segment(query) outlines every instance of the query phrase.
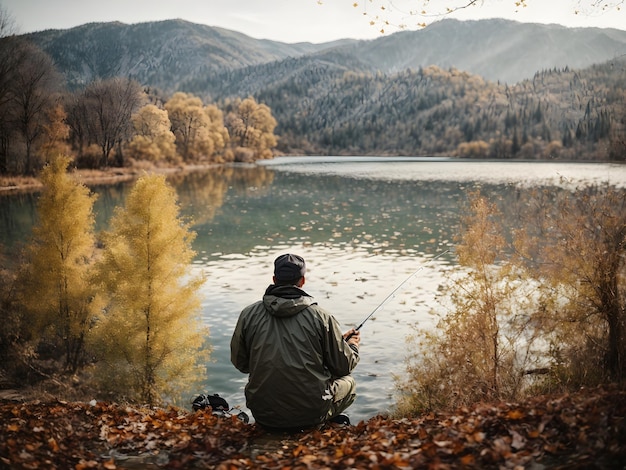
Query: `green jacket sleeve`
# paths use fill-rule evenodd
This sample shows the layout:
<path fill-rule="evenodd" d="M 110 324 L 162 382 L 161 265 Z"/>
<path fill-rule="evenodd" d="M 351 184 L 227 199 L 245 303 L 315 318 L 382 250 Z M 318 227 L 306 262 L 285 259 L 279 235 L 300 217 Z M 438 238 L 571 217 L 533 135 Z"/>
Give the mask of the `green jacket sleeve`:
<path fill-rule="evenodd" d="M 231 355 L 231 362 L 241 373 L 249 373 L 249 353 L 245 343 L 243 330 L 244 328 L 244 317 L 242 314 L 237 323 L 230 343 Z"/>
<path fill-rule="evenodd" d="M 351 348 L 343 338 L 338 322 L 332 315 L 328 315 L 329 320 L 326 332 L 325 364 L 333 377 L 337 378 L 350 374 L 359 362 L 359 355 L 358 351 Z"/>

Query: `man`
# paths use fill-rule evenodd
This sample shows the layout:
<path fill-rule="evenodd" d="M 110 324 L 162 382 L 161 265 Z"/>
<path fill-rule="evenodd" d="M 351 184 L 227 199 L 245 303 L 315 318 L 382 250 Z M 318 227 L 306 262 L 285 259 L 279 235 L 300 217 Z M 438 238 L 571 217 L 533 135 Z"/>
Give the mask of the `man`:
<path fill-rule="evenodd" d="M 275 260 L 273 282 L 267 289 L 262 300 L 247 307 L 242 311 L 231 339 L 231 361 L 238 370 L 250 375 L 245 391 L 247 405 L 258 424 L 271 430 L 291 430 L 317 426 L 329 420 L 338 420 L 339 415 L 352 404 L 355 398 L 355 381 L 350 374 L 359 361 L 358 349 L 360 340 L 360 332 L 352 329 L 342 335 L 337 321 L 332 315 L 317 305 L 314 299 L 302 289 L 305 282 L 306 265 L 302 257 L 292 254 L 283 254 Z"/>

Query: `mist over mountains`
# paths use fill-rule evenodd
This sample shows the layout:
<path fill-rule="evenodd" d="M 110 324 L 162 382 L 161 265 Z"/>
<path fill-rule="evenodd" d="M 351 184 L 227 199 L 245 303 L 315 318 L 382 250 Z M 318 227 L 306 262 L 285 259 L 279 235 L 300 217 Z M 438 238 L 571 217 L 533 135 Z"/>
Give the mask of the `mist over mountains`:
<path fill-rule="evenodd" d="M 118 76 L 134 78 L 144 86 L 160 90 L 166 96 L 180 90 L 214 103 L 251 96 L 269 106 L 278 122 L 279 150 L 286 153 L 431 155 L 458 154 L 459 145 L 479 142 L 482 147 L 476 156 L 516 157 L 534 155 L 555 157 L 547 143 L 561 142 L 568 158 L 605 158 L 610 152 L 602 141 L 623 134 L 626 42 L 626 30 L 590 28 L 568 28 L 556 25 L 525 24 L 506 20 L 459 21 L 447 19 L 417 31 L 404 31 L 372 40 L 344 40 L 321 44 L 301 43 L 290 44 L 256 39 L 233 31 L 177 20 L 128 25 L 120 23 L 93 23 L 66 30 L 49 30 L 25 35 L 52 57 L 71 89 L 79 88 L 94 80 Z"/>

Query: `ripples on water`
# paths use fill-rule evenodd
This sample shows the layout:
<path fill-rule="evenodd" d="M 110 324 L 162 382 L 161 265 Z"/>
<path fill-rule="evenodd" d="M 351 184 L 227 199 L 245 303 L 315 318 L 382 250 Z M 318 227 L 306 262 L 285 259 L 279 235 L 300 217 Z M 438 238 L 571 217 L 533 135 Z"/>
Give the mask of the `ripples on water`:
<path fill-rule="evenodd" d="M 244 405 L 243 390 L 247 377 L 233 369 L 229 361 L 229 341 L 240 310 L 245 306 L 258 300 L 271 281 L 273 261 L 277 255 L 289 251 L 294 251 L 304 256 L 308 264 L 307 280 L 304 289 L 339 320 L 344 331 L 361 323 L 397 286 L 418 269 L 421 263 L 427 263 L 427 259 L 421 256 L 403 258 L 386 255 L 370 255 L 358 249 L 348 252 L 324 246 L 296 246 L 275 247 L 270 251 L 263 249 L 251 252 L 245 259 L 233 259 L 208 262 L 203 268 L 208 278 L 202 295 L 207 300 L 203 306 L 204 318 L 211 328 L 212 357 L 216 361 L 210 365 L 210 375 L 208 387 L 224 396 L 233 404 Z M 427 324 L 432 321 L 428 311 L 438 284 L 439 268 L 436 263 L 428 264 L 402 287 L 362 328 L 361 360 L 354 374 L 359 390 L 359 398 L 350 410 L 353 419 L 365 419 L 388 409 L 393 403 L 393 373 L 402 373 L 405 341 L 410 325 L 417 322 Z"/>

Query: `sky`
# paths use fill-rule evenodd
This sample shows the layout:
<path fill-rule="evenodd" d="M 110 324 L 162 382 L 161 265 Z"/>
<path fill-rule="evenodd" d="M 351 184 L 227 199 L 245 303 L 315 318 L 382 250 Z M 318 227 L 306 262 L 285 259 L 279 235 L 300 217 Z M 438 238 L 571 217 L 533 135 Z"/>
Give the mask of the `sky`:
<path fill-rule="evenodd" d="M 0 5 L 11 18 L 18 34 L 49 29 L 65 29 L 87 23 L 117 21 L 130 24 L 171 19 L 181 19 L 196 23 L 225 28 L 243 33 L 257 39 L 268 39 L 289 43 L 305 42 L 320 43 L 344 38 L 373 39 L 403 30 L 419 29 L 422 23 L 430 24 L 444 17 L 460 19 L 504 18 L 522 22 L 555 23 L 570 27 L 593 27 L 626 29 L 626 0 L 526 0 L 526 7 L 516 7 L 517 0 L 477 0 L 474 5 L 444 16 L 447 7 L 453 8 L 467 4 L 468 0 L 357 0 L 0 0 Z M 608 4 L 606 9 L 594 4 Z"/>

